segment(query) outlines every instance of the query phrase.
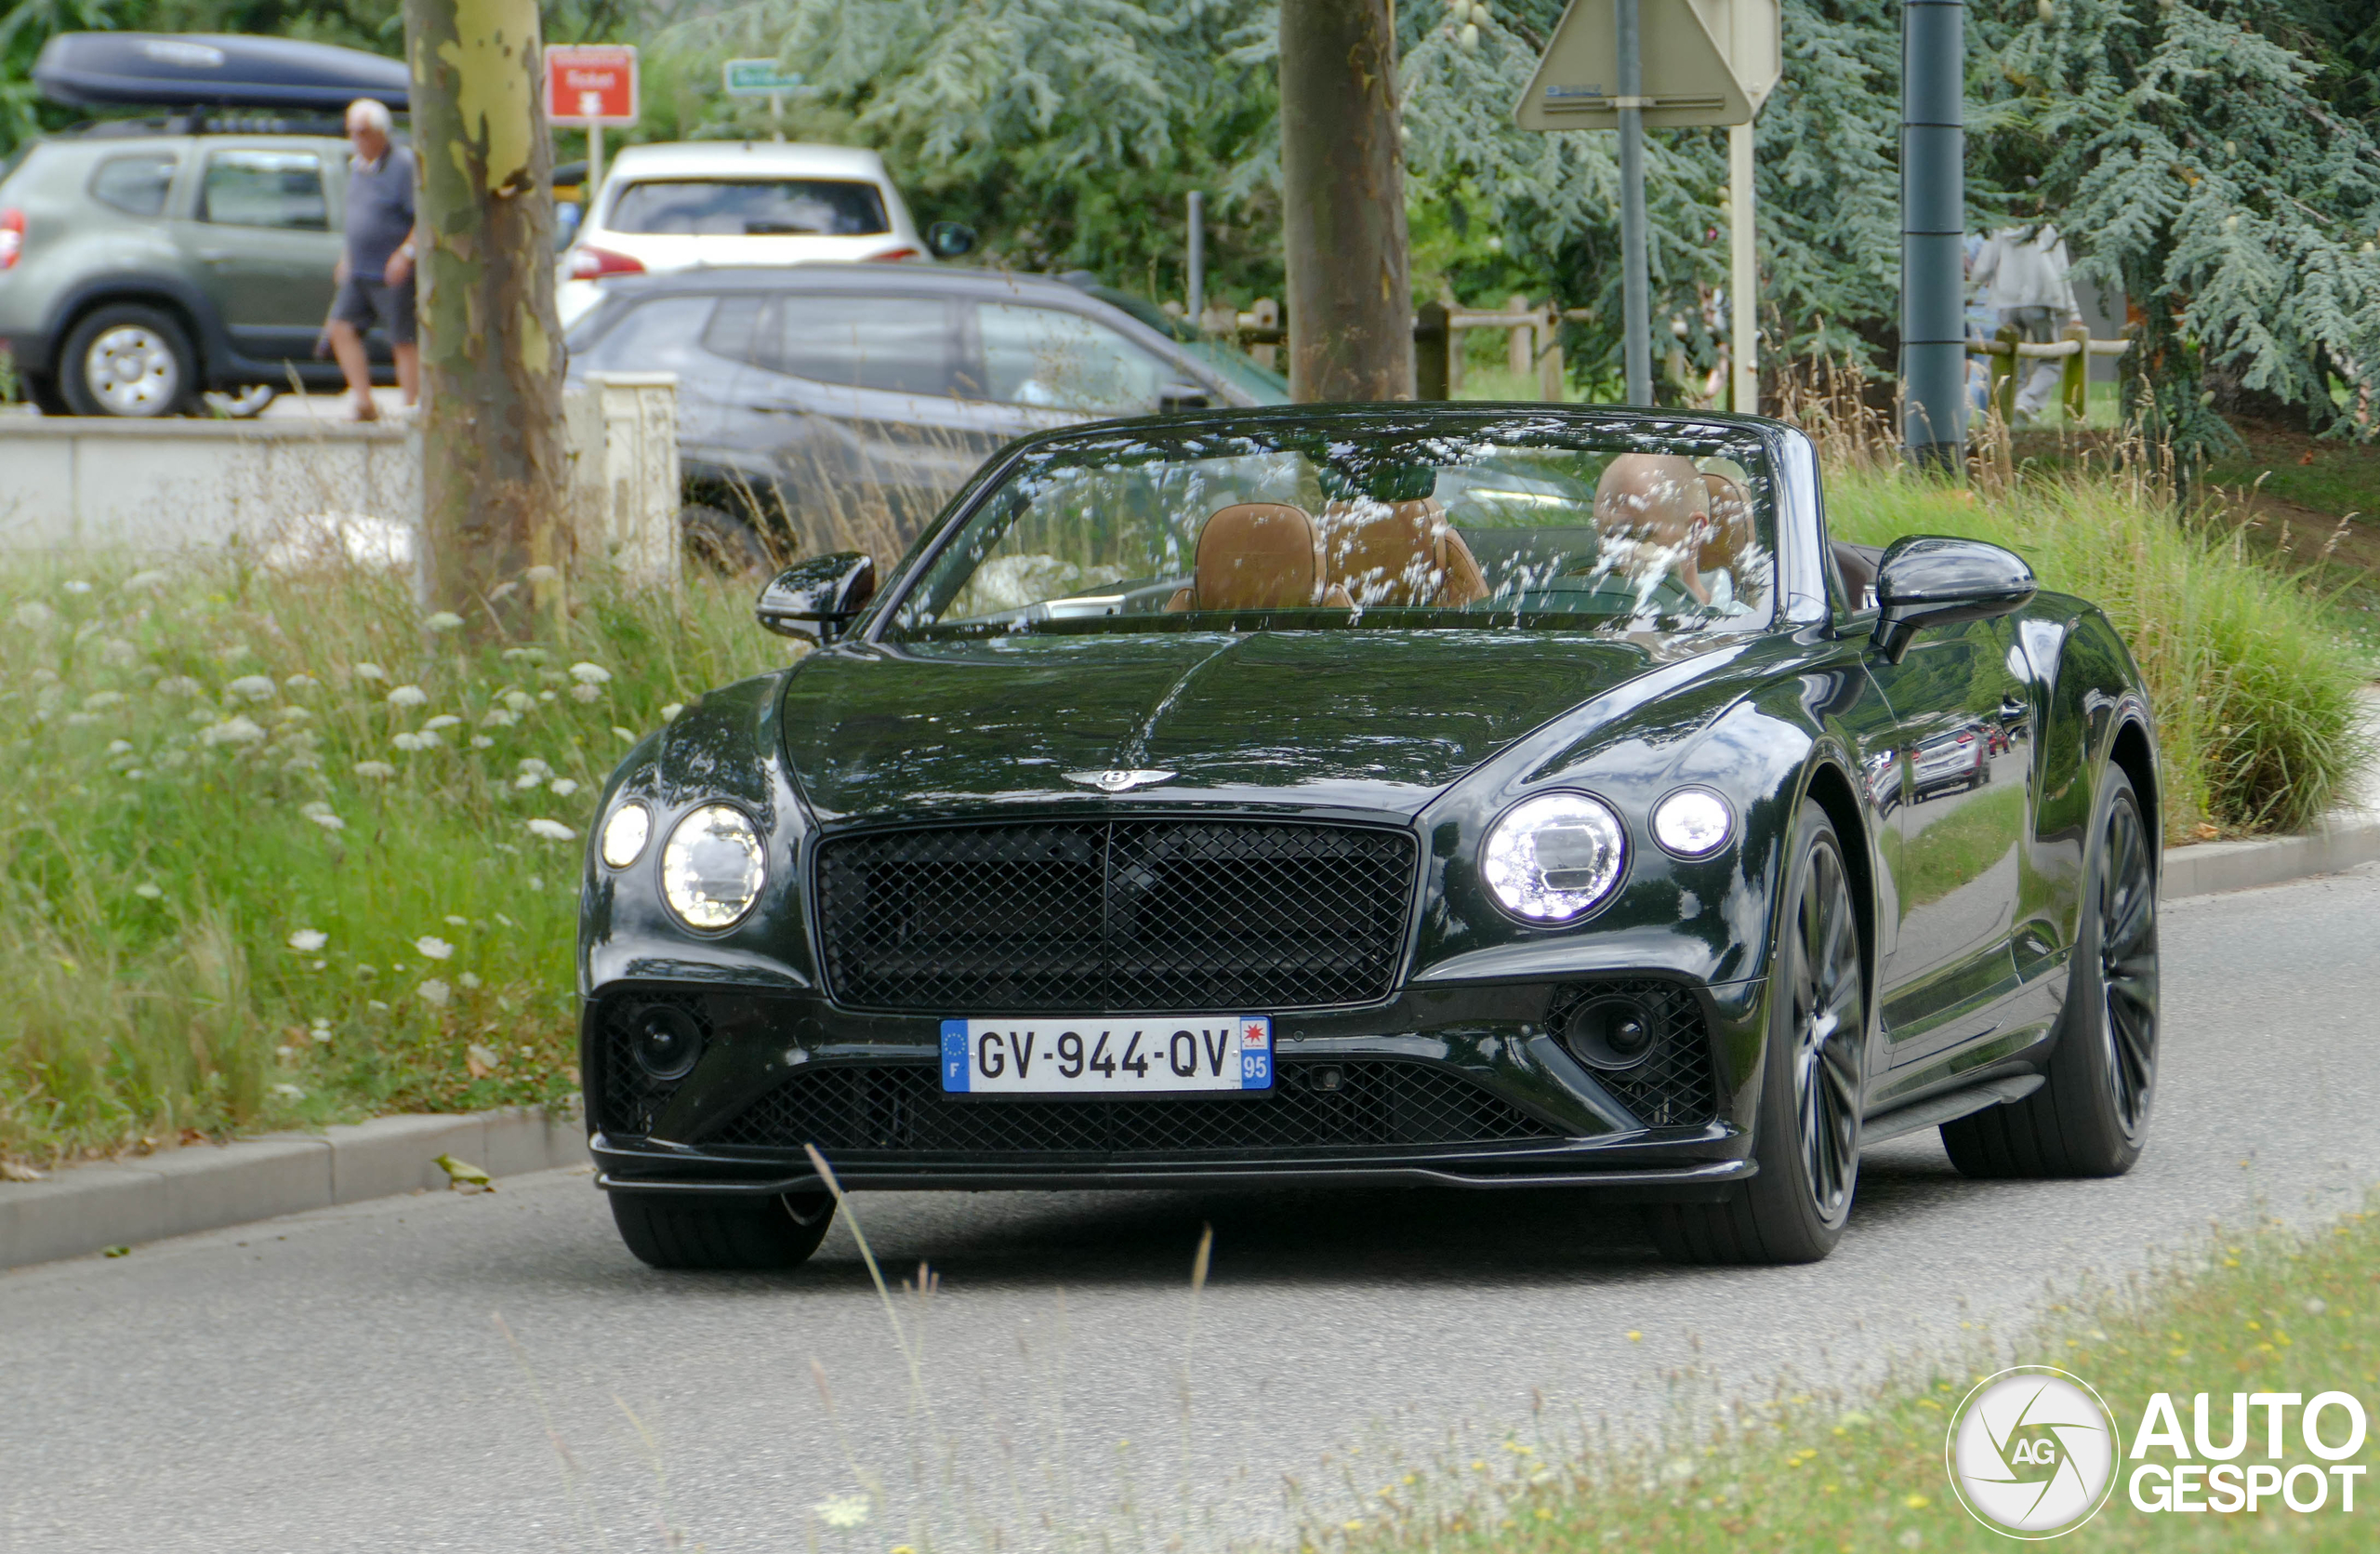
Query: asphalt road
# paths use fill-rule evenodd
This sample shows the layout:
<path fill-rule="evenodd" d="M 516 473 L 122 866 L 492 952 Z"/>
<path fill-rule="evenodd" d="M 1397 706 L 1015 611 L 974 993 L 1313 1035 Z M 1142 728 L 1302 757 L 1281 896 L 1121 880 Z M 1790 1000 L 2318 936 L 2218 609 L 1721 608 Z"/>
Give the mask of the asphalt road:
<path fill-rule="evenodd" d="M 1196 1548 L 1283 1523 L 1285 1474 L 1331 1495 L 1355 1443 L 1358 1486 L 1377 1485 L 1388 1443 L 1427 1450 L 1452 1428 L 1527 1430 L 1539 1397 L 1554 1417 L 1657 1418 L 1681 1367 L 1763 1393 L 1784 1370 L 1819 1386 L 1871 1375 L 1889 1354 L 1970 1342 L 1963 1321 L 2005 1329 L 2089 1269 L 2114 1273 L 2205 1232 L 2209 1216 L 2327 1215 L 2352 1205 L 2380 1170 L 2380 1064 L 2372 1042 L 2380 996 L 2380 874 L 2357 874 L 2174 905 L 2165 916 L 2167 1051 L 2153 1146 L 2132 1176 L 2109 1183 L 1966 1184 L 1926 1135 L 1870 1152 L 1854 1228 L 1832 1260 L 1812 1268 L 1715 1272 L 1662 1266 L 1626 1217 L 1566 1197 L 1414 1191 L 863 1198 L 864 1224 L 888 1266 L 931 1261 L 942 1283 L 927 1308 L 904 1303 L 933 1425 L 912 1425 L 907 1373 L 845 1226 L 810 1267 L 785 1278 L 657 1276 L 628 1260 L 583 1175 L 519 1178 L 491 1197 L 416 1196 L 0 1275 L 0 1549 L 656 1549 L 668 1526 L 710 1550 L 886 1549 L 908 1530 L 896 1510 L 849 1534 L 818 1527 L 811 1508 L 875 1474 L 896 1494 L 927 1481 L 954 1547 L 997 1521 L 1010 1548 L 1054 1545 L 1051 1512 L 1155 1548 L 1177 1531 L 1186 1460 Z M 1214 1269 L 1190 1335 L 1187 1275 L 1201 1224 L 1215 1227 Z M 811 1367 L 832 1388 L 840 1438 Z"/>

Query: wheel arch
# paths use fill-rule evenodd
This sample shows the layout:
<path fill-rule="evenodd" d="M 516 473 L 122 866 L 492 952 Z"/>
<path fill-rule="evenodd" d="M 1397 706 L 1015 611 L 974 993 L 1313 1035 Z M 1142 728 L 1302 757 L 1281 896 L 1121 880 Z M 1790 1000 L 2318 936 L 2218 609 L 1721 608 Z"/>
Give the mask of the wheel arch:
<path fill-rule="evenodd" d="M 1855 914 L 1861 938 L 1863 966 L 1871 992 L 1871 1009 L 1879 1005 L 1871 991 L 1877 987 L 1879 937 L 1877 928 L 1879 896 L 1874 853 L 1856 791 L 1846 773 L 1835 760 L 1822 755 L 1812 766 L 1804 795 L 1819 805 L 1841 838 L 1845 867 L 1852 876 Z"/>
<path fill-rule="evenodd" d="M 2109 764 L 2123 770 L 2141 804 L 2146 828 L 2153 843 L 2150 847 L 2151 865 L 2162 882 L 2162 822 L 2155 748 L 2145 726 L 2137 719 L 2126 718 L 2117 728 L 2109 751 Z"/>
<path fill-rule="evenodd" d="M 192 392 L 211 386 L 229 358 L 229 342 L 212 308 L 199 293 L 160 276 L 99 278 L 78 286 L 60 301 L 53 314 L 58 323 L 50 337 L 56 341 L 49 370 L 53 379 L 62 378 L 68 366 L 68 350 L 72 335 L 91 313 L 111 305 L 150 306 L 168 313 L 182 327 L 196 358 L 192 365 L 199 381 Z"/>

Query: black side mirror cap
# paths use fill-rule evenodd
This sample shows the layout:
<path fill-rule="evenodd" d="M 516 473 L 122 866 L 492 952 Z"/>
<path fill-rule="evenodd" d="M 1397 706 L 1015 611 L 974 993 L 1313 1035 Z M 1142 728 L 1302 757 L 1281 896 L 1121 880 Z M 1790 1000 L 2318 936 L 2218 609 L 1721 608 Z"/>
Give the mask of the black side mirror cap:
<path fill-rule="evenodd" d="M 1902 538 L 1886 550 L 1877 569 L 1876 589 L 1880 611 L 1872 639 L 1874 647 L 1891 663 L 1900 663 L 1917 631 L 1925 628 L 2003 616 L 2024 606 L 2038 591 L 2038 582 L 2027 564 L 2013 552 L 1985 542 L 1943 537 L 1917 536 Z"/>
<path fill-rule="evenodd" d="M 944 220 L 929 224 L 924 235 L 928 249 L 935 258 L 945 259 L 956 259 L 974 250 L 979 238 L 974 230 L 961 223 Z"/>
<path fill-rule="evenodd" d="M 1210 408 L 1212 403 L 1211 396 L 1207 390 L 1188 384 L 1170 383 L 1160 387 L 1157 392 L 1158 413 L 1163 414 Z"/>
<path fill-rule="evenodd" d="M 876 594 L 877 578 L 874 558 L 860 552 L 835 552 L 805 558 L 784 570 L 762 588 L 755 605 L 755 618 L 762 628 L 774 633 L 823 645 L 833 642 Z"/>

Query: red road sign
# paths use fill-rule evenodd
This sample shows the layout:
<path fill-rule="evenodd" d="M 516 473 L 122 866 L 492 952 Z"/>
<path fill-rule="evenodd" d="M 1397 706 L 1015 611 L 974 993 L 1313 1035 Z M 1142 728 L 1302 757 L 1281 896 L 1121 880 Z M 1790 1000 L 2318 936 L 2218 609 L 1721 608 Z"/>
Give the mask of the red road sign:
<path fill-rule="evenodd" d="M 545 50 L 548 121 L 556 126 L 631 125 L 639 118 L 638 52 L 634 46 L 555 46 Z"/>

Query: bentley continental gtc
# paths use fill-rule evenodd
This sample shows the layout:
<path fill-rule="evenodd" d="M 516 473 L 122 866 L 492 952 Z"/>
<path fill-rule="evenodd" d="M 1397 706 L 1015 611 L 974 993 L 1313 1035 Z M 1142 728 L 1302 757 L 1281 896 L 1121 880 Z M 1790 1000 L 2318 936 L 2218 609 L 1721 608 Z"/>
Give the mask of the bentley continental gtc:
<path fill-rule="evenodd" d="M 635 748 L 605 789 L 587 861 L 579 955 L 584 1076 L 599 1176 L 628 1249 L 657 1267 L 790 1267 L 812 1254 L 845 1189 L 1167 1188 L 1365 1182 L 1574 1189 L 1625 1205 L 1678 1260 L 1770 1264 L 1824 1257 L 1849 1219 L 1862 1145 L 1931 1126 L 1969 1176 L 2091 1176 L 2124 1172 L 2143 1148 L 2157 1066 L 2158 764 L 2149 704 L 2125 644 L 2092 604 L 2043 591 L 2018 556 L 1972 540 L 1909 537 L 1882 551 L 1830 542 L 1814 447 L 1799 431 L 1762 418 L 1585 408 L 1384 405 L 1193 413 L 1080 427 L 1017 442 L 992 458 L 901 559 L 813 555 L 761 591 L 760 623 L 808 645 L 784 671 L 713 690 Z M 1912 802 L 1945 747 L 1968 763 L 1929 803 Z"/>

